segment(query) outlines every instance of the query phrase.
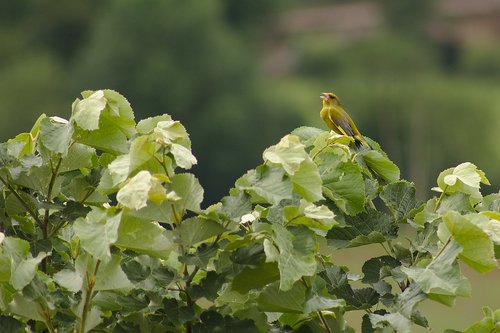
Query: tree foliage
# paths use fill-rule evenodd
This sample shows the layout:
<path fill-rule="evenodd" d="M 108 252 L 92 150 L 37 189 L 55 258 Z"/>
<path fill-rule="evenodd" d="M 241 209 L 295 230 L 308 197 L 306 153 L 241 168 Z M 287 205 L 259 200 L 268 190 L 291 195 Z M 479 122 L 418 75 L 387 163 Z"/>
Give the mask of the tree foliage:
<path fill-rule="evenodd" d="M 354 332 L 343 317 L 347 311 L 365 310 L 361 332 L 410 332 L 412 325 L 430 326 L 417 304 L 430 300 L 452 306 L 457 297 L 471 294 L 467 278 L 461 273 L 459 261 L 481 273 L 497 269 L 500 250 L 500 193 L 481 196 L 480 184 L 490 184 L 484 173 L 471 163 L 464 163 L 440 173 L 435 190 L 440 194 L 425 203 L 416 201 L 414 184 L 400 178 L 399 169 L 373 140 L 370 149 L 353 150 L 350 138 L 309 127 L 298 128 L 264 151 L 263 163 L 240 177 L 227 196 L 209 207 L 201 207 L 204 191 L 196 177 L 187 171 L 197 163 L 186 128 L 167 114 L 136 121 L 128 100 L 113 90 L 86 91 L 73 104 L 70 120 L 42 115 L 29 133 L 22 133 L 0 145 L 0 224 L 0 326 L 7 332 L 20 332 L 25 324 L 35 331 L 128 332 Z M 361 276 L 336 263 L 336 250 L 379 243 L 388 253 L 365 261 Z M 464 332 L 488 332 L 498 326 L 498 312 L 485 308 L 485 317 Z M 411 238 L 403 233 L 402 228 L 411 230 Z"/>

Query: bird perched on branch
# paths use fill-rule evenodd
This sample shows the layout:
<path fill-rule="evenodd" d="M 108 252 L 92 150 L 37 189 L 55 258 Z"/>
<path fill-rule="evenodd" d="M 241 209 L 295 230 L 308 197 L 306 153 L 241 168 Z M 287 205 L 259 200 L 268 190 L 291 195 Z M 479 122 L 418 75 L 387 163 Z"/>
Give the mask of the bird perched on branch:
<path fill-rule="evenodd" d="M 334 93 L 328 92 L 330 93 L 322 93 L 320 97 L 323 101 L 323 106 L 320 112 L 320 116 L 329 128 L 338 134 L 352 137 L 357 147 L 365 146 L 370 147 L 369 145 L 359 131 L 351 118 L 346 112 L 341 105 L 338 97 Z"/>

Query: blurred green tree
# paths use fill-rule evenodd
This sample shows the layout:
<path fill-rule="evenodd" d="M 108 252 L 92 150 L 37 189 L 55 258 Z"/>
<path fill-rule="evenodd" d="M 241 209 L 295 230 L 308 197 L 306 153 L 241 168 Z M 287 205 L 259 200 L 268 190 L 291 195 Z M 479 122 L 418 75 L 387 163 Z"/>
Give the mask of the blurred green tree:
<path fill-rule="evenodd" d="M 136 113 L 141 118 L 167 112 L 183 122 L 192 134 L 195 145 L 193 149 L 199 159 L 198 174 L 202 183 L 208 188 L 217 190 L 207 194 L 207 202 L 213 202 L 226 192 L 238 175 L 258 162 L 263 148 L 300 123 L 299 117 L 288 111 L 286 106 L 280 106 L 265 94 L 266 86 L 258 80 L 258 70 L 255 51 L 233 26 L 227 22 L 227 9 L 221 1 L 168 1 L 151 0 L 142 2 L 132 1 L 113 1 L 100 11 L 89 41 L 73 76 L 74 80 L 73 91 L 106 87 L 120 91 L 129 97 Z M 232 157 L 219 160 L 218 155 Z"/>

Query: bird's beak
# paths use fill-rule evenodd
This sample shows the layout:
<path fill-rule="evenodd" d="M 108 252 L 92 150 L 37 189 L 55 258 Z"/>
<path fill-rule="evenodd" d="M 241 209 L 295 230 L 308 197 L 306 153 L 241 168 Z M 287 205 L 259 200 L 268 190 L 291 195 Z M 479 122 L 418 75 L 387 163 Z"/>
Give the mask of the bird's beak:
<path fill-rule="evenodd" d="M 324 101 L 328 100 L 329 98 L 328 93 L 322 93 L 320 96 L 320 98 Z"/>

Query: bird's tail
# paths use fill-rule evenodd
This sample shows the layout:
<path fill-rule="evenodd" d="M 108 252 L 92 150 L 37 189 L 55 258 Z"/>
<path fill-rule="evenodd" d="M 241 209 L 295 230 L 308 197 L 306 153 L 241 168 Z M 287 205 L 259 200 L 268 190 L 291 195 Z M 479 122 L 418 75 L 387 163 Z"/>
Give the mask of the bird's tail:
<path fill-rule="evenodd" d="M 355 140 L 355 144 L 357 148 L 360 148 L 364 146 L 370 148 L 372 147 L 368 144 L 368 143 L 364 138 L 364 137 L 360 135 L 356 135 L 354 138 Z"/>

